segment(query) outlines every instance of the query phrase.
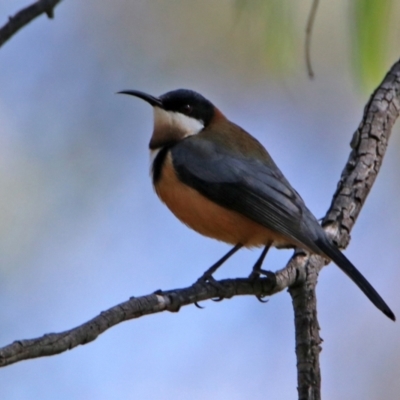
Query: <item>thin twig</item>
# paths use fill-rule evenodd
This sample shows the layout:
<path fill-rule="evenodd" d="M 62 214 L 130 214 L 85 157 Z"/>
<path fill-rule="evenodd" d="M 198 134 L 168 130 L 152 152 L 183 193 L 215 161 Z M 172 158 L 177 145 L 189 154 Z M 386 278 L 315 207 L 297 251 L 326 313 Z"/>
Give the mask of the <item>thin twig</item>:
<path fill-rule="evenodd" d="M 19 11 L 19 12 L 12 17 L 9 17 L 8 21 L 4 26 L 0 28 L 0 47 L 8 40 L 18 31 L 26 25 L 30 23 L 33 19 L 39 16 L 44 13 L 50 18 L 54 18 L 54 9 L 58 3 L 59 3 L 63 0 L 40 0 L 36 2 Z"/>
<path fill-rule="evenodd" d="M 177 312 L 183 306 L 214 298 L 223 298 L 227 299 L 239 295 L 254 295 L 261 297 L 279 292 L 295 281 L 295 276 L 291 275 L 286 271 L 276 274 L 276 279 L 261 278 L 256 280 L 250 279 L 221 280 L 214 284 L 196 283 L 190 287 L 162 292 L 158 291 L 153 294 L 130 299 L 103 312 L 91 320 L 75 328 L 59 333 L 47 334 L 39 338 L 27 340 L 19 340 L 0 349 L 0 366 L 5 366 L 23 360 L 45 356 L 54 355 L 95 340 L 99 335 L 116 324 L 147 315 L 165 311 Z"/>
<path fill-rule="evenodd" d="M 314 73 L 312 68 L 311 57 L 311 43 L 312 31 L 314 24 L 317 10 L 319 2 L 319 0 L 313 0 L 313 1 L 310 12 L 308 17 L 306 29 L 305 46 L 305 53 L 306 65 L 309 78 L 312 79 L 314 78 Z"/>

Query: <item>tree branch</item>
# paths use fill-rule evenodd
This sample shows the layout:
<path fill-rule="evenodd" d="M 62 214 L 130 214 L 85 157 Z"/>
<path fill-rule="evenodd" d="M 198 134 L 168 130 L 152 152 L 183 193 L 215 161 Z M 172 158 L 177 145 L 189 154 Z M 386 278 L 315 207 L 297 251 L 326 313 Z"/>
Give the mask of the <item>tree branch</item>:
<path fill-rule="evenodd" d="M 18 31 L 37 17 L 44 13 L 46 13 L 49 18 L 54 18 L 54 9 L 61 0 L 40 0 L 21 10 L 13 17 L 9 17 L 9 21 L 0 29 L 0 47 Z"/>
<path fill-rule="evenodd" d="M 305 56 L 307 72 L 310 79 L 314 79 L 314 74 L 312 66 L 311 57 L 311 44 L 312 30 L 314 26 L 315 19 L 318 6 L 319 0 L 313 0 L 313 2 L 309 14 L 306 27 L 305 46 Z"/>
<path fill-rule="evenodd" d="M 400 60 L 392 67 L 382 82 L 372 95 L 365 108 L 362 120 L 351 141 L 352 150 L 344 169 L 330 207 L 322 223 L 325 229 L 334 240 L 340 248 L 345 248 L 350 240 L 350 232 L 372 187 L 381 166 L 393 125 L 398 117 L 400 108 Z M 301 266 L 298 270 L 303 270 L 306 277 L 304 283 L 290 287 L 289 291 L 292 297 L 295 316 L 296 344 L 296 351 L 298 371 L 298 387 L 299 399 L 320 399 L 320 381 L 319 356 L 321 340 L 318 333 L 319 329 L 316 307 L 315 288 L 319 271 L 326 264 L 326 260 L 318 256 L 312 256 L 305 265 Z"/>
<path fill-rule="evenodd" d="M 239 295 L 256 295 L 261 297 L 281 291 L 294 281 L 294 277 L 287 273 L 287 270 L 276 274 L 276 279 L 263 278 L 258 280 L 240 279 L 217 281 L 217 284 L 196 283 L 188 288 L 178 289 L 164 292 L 158 291 L 153 294 L 136 298 L 132 298 L 125 302 L 104 311 L 91 320 L 73 329 L 59 333 L 48 334 L 36 339 L 15 341 L 11 344 L 0 349 L 0 366 L 5 366 L 23 360 L 44 356 L 54 355 L 95 340 L 104 331 L 121 322 L 164 311 L 177 312 L 183 306 L 214 298 L 229 298 Z"/>
<path fill-rule="evenodd" d="M 305 271 L 305 281 L 301 284 L 289 287 L 289 292 L 292 298 L 292 302 L 294 310 L 295 324 L 295 348 L 297 361 L 298 389 L 299 399 L 304 400 L 320 400 L 321 377 L 319 361 L 320 345 L 322 341 L 319 335 L 319 325 L 317 317 L 316 287 L 319 269 L 319 262 L 322 262 L 321 269 L 326 262 L 319 256 L 315 263 L 309 262 L 301 266 Z M 315 258 L 312 255 L 311 259 Z"/>

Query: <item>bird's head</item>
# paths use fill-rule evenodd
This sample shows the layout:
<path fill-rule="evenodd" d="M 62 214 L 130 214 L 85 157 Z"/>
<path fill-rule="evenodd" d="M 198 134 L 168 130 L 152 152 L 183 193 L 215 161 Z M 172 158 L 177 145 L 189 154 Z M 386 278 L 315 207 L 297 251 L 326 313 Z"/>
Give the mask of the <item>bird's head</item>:
<path fill-rule="evenodd" d="M 154 128 L 152 137 L 149 144 L 150 150 L 156 150 L 175 143 L 189 136 L 195 135 L 200 132 L 212 122 L 216 114 L 222 115 L 214 106 L 211 102 L 195 91 L 184 89 L 173 90 L 158 97 L 153 96 L 143 92 L 134 90 L 125 90 L 117 93 L 131 95 L 137 97 L 147 102 L 153 106 L 154 114 Z"/>

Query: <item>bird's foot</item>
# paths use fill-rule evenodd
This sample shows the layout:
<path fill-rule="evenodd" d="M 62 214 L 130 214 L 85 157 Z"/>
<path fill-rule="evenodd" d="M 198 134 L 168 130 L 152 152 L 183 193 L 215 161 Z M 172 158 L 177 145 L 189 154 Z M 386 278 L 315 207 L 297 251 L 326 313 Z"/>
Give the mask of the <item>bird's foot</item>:
<path fill-rule="evenodd" d="M 196 283 L 210 284 L 211 285 L 219 289 L 223 286 L 222 285 L 216 281 L 212 274 L 207 270 L 201 277 L 197 279 Z"/>
<path fill-rule="evenodd" d="M 275 284 L 276 282 L 276 274 L 271 271 L 264 270 L 259 268 L 254 268 L 250 275 L 249 274 L 249 279 L 255 281 L 259 280 L 261 277 L 261 275 L 265 276 Z M 267 303 L 269 299 L 265 300 L 264 299 L 265 296 L 261 295 L 256 295 L 255 297 L 262 303 Z"/>
<path fill-rule="evenodd" d="M 260 279 L 261 275 L 265 276 L 265 277 L 274 282 L 276 282 L 276 275 L 274 272 L 262 269 L 253 269 L 251 273 L 248 278 L 251 280 L 255 280 Z"/>
<path fill-rule="evenodd" d="M 224 287 L 217 281 L 215 279 L 212 275 L 212 273 L 208 270 L 195 282 L 213 286 L 218 292 L 218 297 L 210 299 L 217 302 L 218 302 L 222 301 L 225 297 L 223 293 L 224 293 Z"/>

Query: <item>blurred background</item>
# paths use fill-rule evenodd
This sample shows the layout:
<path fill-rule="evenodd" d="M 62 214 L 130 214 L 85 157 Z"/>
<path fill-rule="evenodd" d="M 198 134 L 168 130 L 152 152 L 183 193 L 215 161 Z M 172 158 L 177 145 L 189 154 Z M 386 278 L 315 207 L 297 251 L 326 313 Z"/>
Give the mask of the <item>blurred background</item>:
<path fill-rule="evenodd" d="M 399 6 L 390 1 L 320 2 L 311 43 L 315 80 L 308 80 L 303 54 L 305 27 L 311 2 L 288 1 L 133 1 L 65 0 L 56 8 L 54 21 L 42 16 L 22 30 L 0 49 L 0 345 L 72 328 L 127 298 L 190 285 L 214 262 L 228 250 L 227 245 L 199 236 L 180 223 L 154 195 L 150 179 L 148 143 L 152 130 L 152 109 L 141 100 L 113 94 L 120 89 L 138 89 L 157 95 L 176 88 L 191 88 L 208 97 L 231 119 L 256 136 L 267 147 L 279 166 L 319 219 L 327 209 L 350 150 L 349 144 L 370 94 L 399 56 Z M 277 399 L 297 398 L 293 318 L 290 296 L 284 291 L 263 305 L 253 298 L 236 298 L 218 303 L 204 302 L 205 310 L 185 306 L 178 314 L 164 313 L 117 325 L 93 342 L 57 356 L 21 362 L 0 370 L 0 383 L 2 399 Z M 321 356 L 323 399 L 397 399 L 400 388 L 400 325 L 385 318 L 338 268 L 329 265 L 319 276 L 318 303 L 323 349 Z M 397 123 L 380 174 L 352 234 L 352 241 L 346 253 L 400 317 L 398 251 L 400 230 L 399 127 Z M 243 250 L 219 270 L 217 278 L 246 276 L 260 252 Z M 3 0 L 0 4 L 1 23 L 27 4 L 27 0 Z M 264 266 L 273 270 L 283 267 L 292 252 L 272 250 Z"/>

